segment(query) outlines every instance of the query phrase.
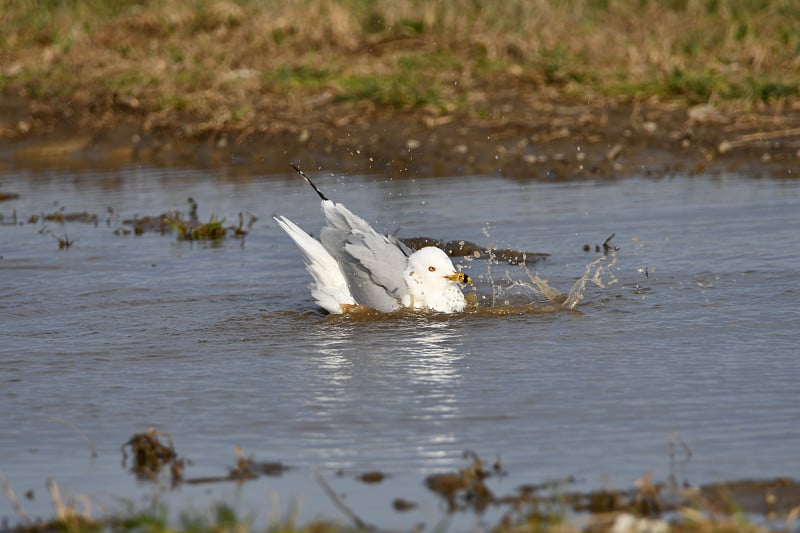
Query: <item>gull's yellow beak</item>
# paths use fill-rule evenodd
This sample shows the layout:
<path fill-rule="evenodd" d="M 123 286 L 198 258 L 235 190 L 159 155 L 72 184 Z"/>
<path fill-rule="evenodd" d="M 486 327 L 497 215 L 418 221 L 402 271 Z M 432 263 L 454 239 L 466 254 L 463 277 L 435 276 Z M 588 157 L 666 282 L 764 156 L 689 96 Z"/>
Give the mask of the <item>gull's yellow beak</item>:
<path fill-rule="evenodd" d="M 443 276 L 448 280 L 464 284 L 472 284 L 472 279 L 467 275 L 462 272 L 457 272 L 451 275 Z"/>

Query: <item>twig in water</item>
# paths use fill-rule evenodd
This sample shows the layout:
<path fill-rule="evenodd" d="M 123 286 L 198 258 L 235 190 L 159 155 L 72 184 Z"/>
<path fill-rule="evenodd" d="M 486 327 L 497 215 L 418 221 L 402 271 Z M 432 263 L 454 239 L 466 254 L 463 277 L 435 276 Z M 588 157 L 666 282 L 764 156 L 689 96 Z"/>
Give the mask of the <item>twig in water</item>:
<path fill-rule="evenodd" d="M 314 477 L 338 509 L 350 518 L 355 524 L 358 529 L 369 531 L 376 531 L 375 527 L 370 525 L 365 522 L 343 502 L 333 489 L 325 480 L 316 468 L 314 468 L 313 473 Z"/>
<path fill-rule="evenodd" d="M 0 472 L 0 484 L 2 486 L 7 498 L 11 504 L 14 511 L 21 520 L 27 525 L 31 525 L 32 521 L 25 511 L 18 499 L 15 492 L 2 472 Z"/>
<path fill-rule="evenodd" d="M 612 233 L 603 243 L 602 246 L 605 252 L 612 247 L 609 243 L 615 237 L 616 233 Z M 615 247 L 616 250 L 619 247 Z"/>
<path fill-rule="evenodd" d="M 670 433 L 669 448 L 670 470 L 670 479 L 669 479 L 671 487 L 675 490 L 678 488 L 676 469 L 676 443 L 682 447 L 686 455 L 685 459 L 683 462 L 684 466 L 692 459 L 692 452 L 688 445 L 677 432 Z"/>
<path fill-rule="evenodd" d="M 76 432 L 85 442 L 90 451 L 91 457 L 96 459 L 97 455 L 97 451 L 94 444 L 89 437 L 78 429 L 75 425 L 68 421 L 62 418 L 50 416 L 49 419 L 50 421 L 62 424 L 68 427 Z"/>

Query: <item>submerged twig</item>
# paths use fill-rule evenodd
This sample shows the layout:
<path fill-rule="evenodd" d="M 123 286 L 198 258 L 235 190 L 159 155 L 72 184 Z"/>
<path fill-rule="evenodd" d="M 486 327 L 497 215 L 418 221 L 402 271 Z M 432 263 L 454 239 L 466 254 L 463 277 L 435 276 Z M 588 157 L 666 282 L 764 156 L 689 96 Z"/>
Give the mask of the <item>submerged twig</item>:
<path fill-rule="evenodd" d="M 90 438 L 84 433 L 79 430 L 75 425 L 68 421 L 64 419 L 59 417 L 54 417 L 53 416 L 49 417 L 50 421 L 65 425 L 77 433 L 84 441 L 89 449 L 92 458 L 97 458 L 97 451 L 96 447 Z"/>
<path fill-rule="evenodd" d="M 351 519 L 359 529 L 370 531 L 376 531 L 375 527 L 368 524 L 363 520 L 343 502 L 333 489 L 325 480 L 315 467 L 312 472 L 316 480 L 337 508 Z"/>
<path fill-rule="evenodd" d="M 670 436 L 669 445 L 670 475 L 669 482 L 673 490 L 676 491 L 678 487 L 676 468 L 676 443 L 684 450 L 685 456 L 684 464 L 686 464 L 692 459 L 692 452 L 689 446 L 677 432 L 673 432 Z"/>
<path fill-rule="evenodd" d="M 606 255 L 610 249 L 616 250 L 620 249 L 618 248 L 620 247 L 611 245 L 610 242 L 615 236 L 617 234 L 613 233 L 603 242 L 602 246 L 603 250 Z"/>

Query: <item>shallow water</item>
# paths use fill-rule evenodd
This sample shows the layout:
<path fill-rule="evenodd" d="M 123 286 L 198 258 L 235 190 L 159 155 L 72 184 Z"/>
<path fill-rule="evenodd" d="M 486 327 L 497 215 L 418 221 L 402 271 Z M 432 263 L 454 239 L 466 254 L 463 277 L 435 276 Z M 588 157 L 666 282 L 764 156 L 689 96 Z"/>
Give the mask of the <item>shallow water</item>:
<path fill-rule="evenodd" d="M 316 469 L 364 520 L 387 527 L 439 522 L 446 506 L 422 484 L 425 476 L 467 466 L 461 453 L 469 448 L 491 463 L 499 457 L 508 475 L 491 483 L 497 494 L 511 493 L 517 486 L 574 476 L 580 488 L 627 487 L 648 470 L 657 481 L 673 475 L 692 484 L 744 478 L 800 477 L 800 361 L 797 356 L 800 319 L 800 182 L 734 176 L 541 183 L 484 177 L 386 181 L 381 178 L 317 175 L 318 186 L 384 231 L 549 253 L 551 257 L 526 269 L 476 260 L 463 263 L 484 302 L 503 300 L 503 279 L 527 282 L 534 273 L 565 293 L 599 254 L 593 248 L 615 232 L 617 266 L 603 273 L 604 288 L 588 283 L 577 312 L 439 317 L 401 316 L 388 319 L 326 318 L 315 310 L 299 253 L 270 217 L 282 213 L 313 233 L 322 223 L 317 197 L 294 175 L 242 178 L 209 171 L 132 169 L 110 173 L 7 174 L 0 177 L 1 192 L 19 192 L 20 198 L 0 203 L 4 225 L 0 227 L 0 470 L 15 489 L 31 515 L 46 518 L 53 513 L 44 483 L 51 477 L 69 494 L 88 494 L 96 508 L 125 509 L 121 499 L 142 507 L 155 496 L 179 510 L 205 508 L 223 498 L 259 519 L 298 507 L 302 518 L 343 517 L 313 478 Z M 170 435 L 179 454 L 188 460 L 186 478 L 225 475 L 235 461 L 234 446 L 261 461 L 281 461 L 290 471 L 243 484 L 186 485 L 175 490 L 137 480 L 121 463 L 120 445 L 150 425 Z M 245 241 L 230 238 L 218 244 L 178 242 L 172 234 L 114 235 L 124 218 L 186 208 L 189 195 L 199 202 L 201 220 L 213 214 L 233 222 L 242 211 L 259 217 Z M 98 224 L 25 222 L 30 215 L 53 211 L 98 213 Z M 372 469 L 390 476 L 380 485 L 364 485 L 355 478 Z M 397 496 L 420 504 L 414 512 L 398 513 L 390 505 Z M 511 302 L 541 301 L 540 295 L 516 286 Z M 0 516 L 16 521 L 10 502 L 0 496 Z M 669 444 L 683 441 L 692 453 L 679 446 L 671 469 Z M 467 526 L 482 518 L 464 515 L 449 520 Z M 68 236 L 74 246 L 59 251 L 57 238 Z"/>

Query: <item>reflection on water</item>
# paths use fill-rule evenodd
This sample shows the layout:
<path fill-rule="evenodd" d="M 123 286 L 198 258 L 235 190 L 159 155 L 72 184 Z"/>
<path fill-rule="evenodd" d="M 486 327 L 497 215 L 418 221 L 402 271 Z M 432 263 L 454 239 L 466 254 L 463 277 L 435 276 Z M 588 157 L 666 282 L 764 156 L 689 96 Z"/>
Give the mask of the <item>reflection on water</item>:
<path fill-rule="evenodd" d="M 316 372 L 325 377 L 325 384 L 309 392 L 309 401 L 306 407 L 317 414 L 317 419 L 343 421 L 363 427 L 369 433 L 375 433 L 369 437 L 372 448 L 384 448 L 387 454 L 375 467 L 386 468 L 410 452 L 427 462 L 441 456 L 441 443 L 454 441 L 454 436 L 446 421 L 462 416 L 462 407 L 456 395 L 462 380 L 461 360 L 471 355 L 461 325 L 455 320 L 442 317 L 432 318 L 410 314 L 393 320 L 348 323 L 349 316 L 332 316 L 321 321 L 318 328 L 309 337 Z M 327 451 L 341 459 L 340 466 L 357 466 L 351 440 L 345 436 L 342 447 Z M 330 429 L 321 437 L 331 442 L 332 434 Z"/>
<path fill-rule="evenodd" d="M 120 467 L 119 445 L 151 424 L 170 434 L 191 475 L 225 475 L 236 445 L 260 460 L 280 461 L 294 468 L 279 479 L 241 486 L 237 497 L 260 509 L 266 491 L 307 498 L 304 510 L 336 513 L 308 472 L 315 466 L 341 490 L 360 495 L 383 523 L 405 529 L 439 511 L 421 482 L 425 474 L 461 468 L 465 448 L 487 459 L 501 456 L 512 486 L 574 476 L 585 486 L 628 486 L 648 469 L 658 481 L 670 476 L 668 446 L 676 433 L 694 452 L 681 473 L 693 484 L 733 478 L 767 478 L 800 472 L 796 358 L 800 241 L 795 221 L 800 189 L 798 182 L 703 177 L 589 183 L 525 183 L 485 177 L 391 182 L 356 177 L 338 180 L 322 175 L 319 185 L 383 231 L 471 241 L 488 246 L 551 253 L 548 259 L 526 268 L 477 260 L 463 261 L 483 304 L 494 298 L 496 306 L 454 316 L 416 315 L 325 317 L 314 309 L 300 255 L 270 219 L 277 211 L 312 229 L 323 223 L 317 199 L 295 178 L 220 179 L 213 173 L 138 169 L 109 175 L 2 176 L 3 189 L 21 196 L 0 206 L 4 221 L 52 210 L 56 201 L 69 212 L 105 213 L 108 206 L 121 218 L 183 208 L 189 195 L 200 203 L 200 219 L 252 212 L 259 220 L 244 241 L 224 240 L 215 248 L 156 234 L 115 236 L 116 223 L 49 225 L 76 241 L 65 251 L 35 222 L 0 226 L 0 401 L 5 429 L 0 434 L 0 467 L 19 494 L 34 489 L 35 500 L 23 502 L 31 514 L 45 516 L 53 512 L 43 495 L 48 477 L 74 492 L 136 499 L 151 492 Z M 224 486 L 171 493 L 180 507 L 191 496 L 195 507 L 231 492 Z M 354 475 L 374 468 L 390 475 L 384 485 L 359 492 Z M 395 515 L 388 504 L 397 495 L 424 503 L 419 514 Z M 605 256 L 592 250 L 614 232 L 617 252 Z M 82 434 L 93 441 L 99 455 L 90 460 Z M 6 499 L 0 498 L 0 517 L 14 515 Z"/>

